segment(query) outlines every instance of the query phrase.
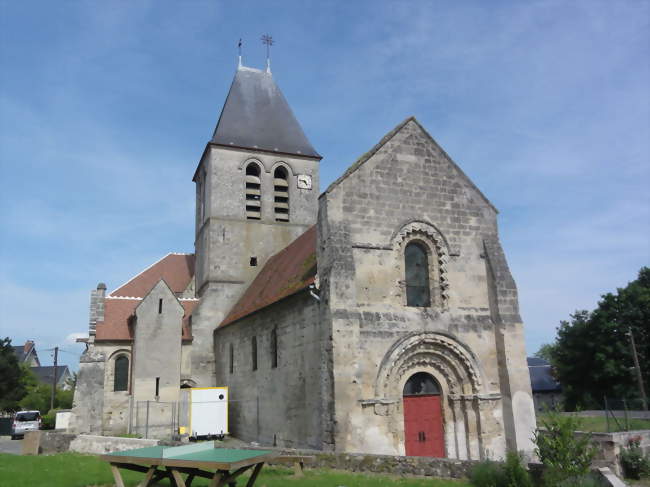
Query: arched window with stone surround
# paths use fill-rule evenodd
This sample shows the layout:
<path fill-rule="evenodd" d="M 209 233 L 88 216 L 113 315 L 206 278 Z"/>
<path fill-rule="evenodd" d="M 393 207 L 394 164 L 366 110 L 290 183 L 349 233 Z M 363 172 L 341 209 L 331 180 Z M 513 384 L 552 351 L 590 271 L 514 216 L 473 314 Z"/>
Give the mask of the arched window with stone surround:
<path fill-rule="evenodd" d="M 274 174 L 274 212 L 276 221 L 289 221 L 289 193 L 288 174 L 286 169 L 280 166 L 275 169 Z"/>
<path fill-rule="evenodd" d="M 129 358 L 125 355 L 120 355 L 115 359 L 114 366 L 114 391 L 128 391 L 129 371 Z"/>
<path fill-rule="evenodd" d="M 245 183 L 245 208 L 246 218 L 252 220 L 261 220 L 261 181 L 260 177 L 261 173 L 260 168 L 256 163 L 251 162 L 246 166 Z"/>
<path fill-rule="evenodd" d="M 421 242 L 413 241 L 406 245 L 404 253 L 405 267 L 406 301 L 407 306 L 418 307 L 427 307 L 431 306 L 429 267 L 429 261 L 426 248 Z"/>

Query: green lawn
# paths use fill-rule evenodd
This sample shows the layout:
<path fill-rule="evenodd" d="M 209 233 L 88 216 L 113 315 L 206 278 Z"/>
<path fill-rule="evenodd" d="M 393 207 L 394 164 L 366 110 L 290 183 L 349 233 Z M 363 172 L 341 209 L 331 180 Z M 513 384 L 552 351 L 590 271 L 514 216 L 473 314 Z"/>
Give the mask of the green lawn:
<path fill-rule="evenodd" d="M 42 486 L 53 487 L 108 487 L 113 485 L 113 478 L 107 463 L 95 456 L 70 453 L 48 456 L 23 456 L 0 454 L 0 487 L 38 487 Z M 470 482 L 462 481 L 422 478 L 403 478 L 382 476 L 370 474 L 365 475 L 329 470 L 315 470 L 307 469 L 303 478 L 294 477 L 292 469 L 273 468 L 265 467 L 256 483 L 256 487 L 335 487 L 339 486 L 352 487 L 468 487 Z M 134 487 L 142 479 L 143 474 L 123 470 L 123 477 L 127 486 Z M 207 487 L 207 480 L 197 478 L 192 485 L 196 487 Z M 238 485 L 246 485 L 241 476 Z M 159 484 L 165 486 L 170 485 L 168 480 Z"/>
<path fill-rule="evenodd" d="M 589 417 L 581 417 L 582 424 L 581 431 L 598 432 L 607 432 L 607 421 L 605 417 L 587 416 Z M 629 430 L 650 429 L 650 420 L 646 419 L 629 419 Z M 626 422 L 624 418 L 617 418 L 620 425 L 620 428 L 610 416 L 609 422 L 610 426 L 610 432 L 621 431 L 625 431 Z M 538 426 L 543 426 L 542 423 L 543 415 L 541 414 L 537 416 L 537 422 Z"/>

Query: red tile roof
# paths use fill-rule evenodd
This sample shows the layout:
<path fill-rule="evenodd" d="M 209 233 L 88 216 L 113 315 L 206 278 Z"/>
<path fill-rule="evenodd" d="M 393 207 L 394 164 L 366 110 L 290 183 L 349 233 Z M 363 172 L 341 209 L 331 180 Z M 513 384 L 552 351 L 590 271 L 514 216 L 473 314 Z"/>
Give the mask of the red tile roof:
<path fill-rule="evenodd" d="M 194 254 L 174 254 L 170 253 L 143 271 L 109 294 L 108 296 L 135 297 L 143 298 L 160 279 L 164 279 L 174 293 L 182 293 L 187 287 L 194 275 L 195 258 Z"/>
<path fill-rule="evenodd" d="M 142 300 L 138 298 L 132 299 L 106 297 L 105 301 L 104 314 L 104 321 L 97 323 L 95 341 L 133 341 L 133 329 L 129 324 L 131 317 L 135 315 L 135 310 Z M 183 329 L 182 340 L 192 340 L 191 328 L 189 322 L 189 317 L 199 300 L 182 300 L 180 302 L 184 309 L 185 313 L 183 317 Z"/>
<path fill-rule="evenodd" d="M 314 282 L 317 268 L 316 261 L 316 227 L 312 226 L 284 249 L 270 258 L 255 279 L 219 326 L 223 327 L 295 293 L 307 287 Z"/>

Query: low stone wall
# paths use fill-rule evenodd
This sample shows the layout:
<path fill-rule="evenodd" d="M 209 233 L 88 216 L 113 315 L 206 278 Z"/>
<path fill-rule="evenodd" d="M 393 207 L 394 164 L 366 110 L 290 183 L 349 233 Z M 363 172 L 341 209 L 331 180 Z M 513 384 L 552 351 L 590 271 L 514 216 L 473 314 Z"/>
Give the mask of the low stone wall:
<path fill-rule="evenodd" d="M 630 440 L 639 440 L 641 448 L 646 455 L 650 455 L 650 430 L 639 430 L 635 431 L 606 433 L 591 433 L 592 440 L 599 449 L 593 463 L 593 467 L 608 467 L 617 475 L 622 475 L 622 471 L 620 463 L 620 458 L 621 450 L 629 445 Z M 583 436 L 590 433 L 576 432 L 576 436 Z"/>
<path fill-rule="evenodd" d="M 92 435 L 78 435 L 70 444 L 69 451 L 92 454 L 103 454 L 115 451 L 128 450 L 158 445 L 159 440 L 151 439 L 124 438 L 118 437 L 112 437 Z"/>
<path fill-rule="evenodd" d="M 103 454 L 113 451 L 126 450 L 158 445 L 160 440 L 111 437 L 88 435 L 79 435 L 54 431 L 41 431 L 27 432 L 23 442 L 23 448 L 22 453 L 27 455 L 48 454 L 62 453 L 68 451 L 91 454 Z"/>
<path fill-rule="evenodd" d="M 477 462 L 473 461 L 456 460 L 439 458 L 395 456 L 362 454 L 332 453 L 314 452 L 315 460 L 310 466 L 345 470 L 355 472 L 366 472 L 386 474 L 398 474 L 415 475 L 448 478 L 467 478 Z"/>

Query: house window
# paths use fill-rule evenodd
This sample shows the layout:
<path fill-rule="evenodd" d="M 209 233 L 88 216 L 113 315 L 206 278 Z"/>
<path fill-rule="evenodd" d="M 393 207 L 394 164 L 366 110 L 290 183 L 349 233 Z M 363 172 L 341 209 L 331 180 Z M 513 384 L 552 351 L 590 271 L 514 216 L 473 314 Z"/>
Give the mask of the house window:
<path fill-rule="evenodd" d="M 426 248 L 419 242 L 411 242 L 406 246 L 404 254 L 405 262 L 405 271 L 407 306 L 420 307 L 427 307 L 431 306 L 430 288 L 429 279 L 429 268 L 427 252 Z"/>
<path fill-rule="evenodd" d="M 270 342 L 271 366 L 273 368 L 277 368 L 278 362 L 278 358 L 277 335 L 277 329 L 273 328 L 271 331 Z"/>
<path fill-rule="evenodd" d="M 234 371 L 234 348 L 232 342 L 229 346 L 229 372 L 231 375 Z"/>
<path fill-rule="evenodd" d="M 252 364 L 252 369 L 253 371 L 257 370 L 258 366 L 257 361 L 257 340 L 255 336 L 253 336 L 252 339 L 251 344 Z"/>
<path fill-rule="evenodd" d="M 124 355 L 120 355 L 120 356 L 116 358 L 114 365 L 114 391 L 128 391 L 129 366 L 129 361 L 128 357 Z"/>
<path fill-rule="evenodd" d="M 288 175 L 287 170 L 283 167 L 278 167 L 274 172 L 274 205 L 275 221 L 289 221 L 289 192 Z"/>
<path fill-rule="evenodd" d="M 260 169 L 258 165 L 254 163 L 250 163 L 246 168 L 245 183 L 245 202 L 246 218 L 252 220 L 261 220 L 261 188 Z"/>

